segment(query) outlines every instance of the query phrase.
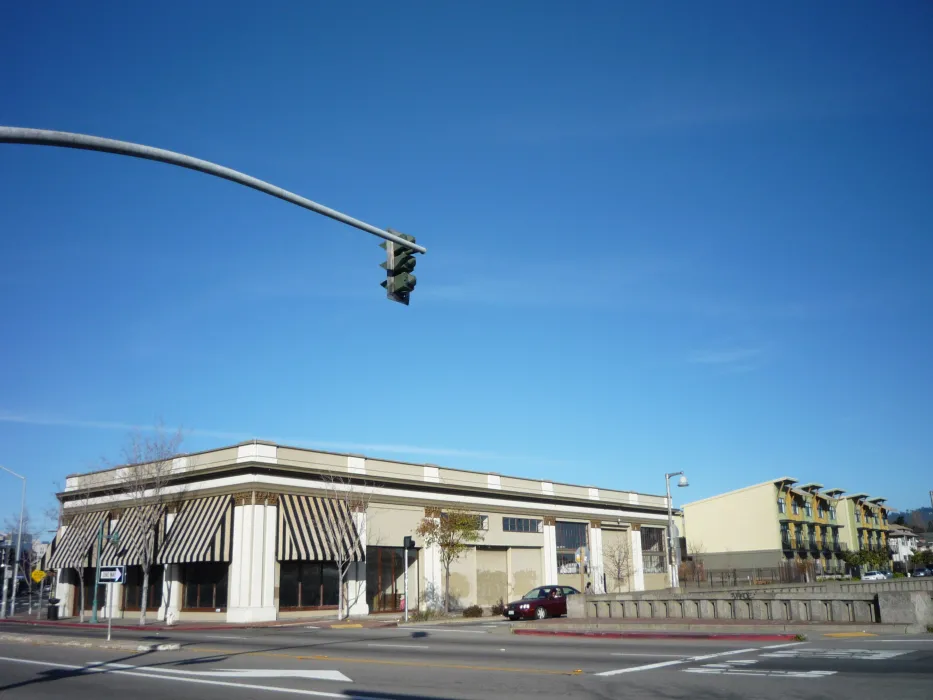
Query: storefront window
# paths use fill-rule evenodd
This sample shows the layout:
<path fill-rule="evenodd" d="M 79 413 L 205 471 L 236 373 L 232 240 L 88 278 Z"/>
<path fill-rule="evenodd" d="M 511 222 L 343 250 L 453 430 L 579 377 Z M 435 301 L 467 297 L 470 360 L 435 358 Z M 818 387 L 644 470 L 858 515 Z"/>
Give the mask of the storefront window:
<path fill-rule="evenodd" d="M 125 583 L 123 588 L 124 596 L 124 610 L 140 610 L 141 600 L 143 577 L 142 566 L 127 566 Z M 162 603 L 163 580 L 163 566 L 152 566 L 150 569 L 146 604 L 147 610 L 158 610 Z"/>
<path fill-rule="evenodd" d="M 404 593 L 404 549 L 395 547 L 367 547 L 367 601 L 371 612 L 389 612 L 401 610 Z M 417 598 L 417 578 L 411 570 L 409 577 L 410 597 Z M 418 555 L 416 550 L 409 550 L 409 567 L 413 567 L 417 561 Z"/>
<path fill-rule="evenodd" d="M 587 523 L 557 522 L 555 530 L 558 570 L 559 574 L 574 574 L 579 573 L 579 567 L 575 558 L 577 549 L 587 545 Z"/>
<path fill-rule="evenodd" d="M 195 610 L 226 610 L 229 565 L 225 563 L 195 563 L 185 565 L 183 576 L 184 593 L 183 600 L 184 609 Z"/>
<path fill-rule="evenodd" d="M 318 608 L 337 607 L 339 600 L 339 576 L 336 564 L 332 562 L 282 562 L 280 569 L 280 608 L 298 609 L 303 608 Z"/>

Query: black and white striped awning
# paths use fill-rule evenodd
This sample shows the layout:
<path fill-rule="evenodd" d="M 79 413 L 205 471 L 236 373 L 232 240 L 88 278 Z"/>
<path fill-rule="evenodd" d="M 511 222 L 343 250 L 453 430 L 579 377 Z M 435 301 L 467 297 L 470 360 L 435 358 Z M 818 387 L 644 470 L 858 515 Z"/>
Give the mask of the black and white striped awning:
<path fill-rule="evenodd" d="M 101 566 L 117 566 L 121 565 L 136 566 L 142 564 L 144 547 L 148 545 L 147 538 L 148 525 L 152 523 L 156 524 L 156 535 L 154 552 L 158 552 L 164 533 L 164 520 L 163 515 L 164 505 L 152 504 L 125 509 L 115 524 L 112 520 L 109 534 L 118 536 L 117 545 L 110 541 L 105 542 L 101 559 Z"/>
<path fill-rule="evenodd" d="M 77 513 L 66 527 L 64 533 L 56 536 L 55 540 L 50 547 L 52 553 L 45 565 L 50 569 L 74 568 L 96 566 L 96 541 L 102 520 L 109 515 L 109 511 Z"/>
<path fill-rule="evenodd" d="M 233 510 L 231 496 L 223 495 L 192 500 L 183 502 L 169 527 L 162 545 L 156 559 L 158 563 L 230 562 L 232 552 Z"/>
<path fill-rule="evenodd" d="M 345 560 L 363 561 L 364 553 L 352 515 L 346 503 L 333 499 L 284 494 L 280 497 L 279 510 L 277 559 L 281 561 L 331 561 Z"/>

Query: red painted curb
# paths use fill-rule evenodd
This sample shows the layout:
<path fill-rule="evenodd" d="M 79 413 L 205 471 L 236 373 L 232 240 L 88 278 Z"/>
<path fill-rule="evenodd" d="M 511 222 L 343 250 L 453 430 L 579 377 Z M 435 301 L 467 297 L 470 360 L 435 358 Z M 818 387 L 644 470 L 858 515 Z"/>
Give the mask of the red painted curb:
<path fill-rule="evenodd" d="M 617 639 L 675 639 L 708 640 L 763 641 L 792 641 L 796 639 L 796 634 L 710 633 L 703 633 L 693 634 L 689 633 L 639 632 L 615 632 L 581 631 L 520 630 L 513 628 L 512 633 L 516 635 L 541 636 L 554 636 Z"/>

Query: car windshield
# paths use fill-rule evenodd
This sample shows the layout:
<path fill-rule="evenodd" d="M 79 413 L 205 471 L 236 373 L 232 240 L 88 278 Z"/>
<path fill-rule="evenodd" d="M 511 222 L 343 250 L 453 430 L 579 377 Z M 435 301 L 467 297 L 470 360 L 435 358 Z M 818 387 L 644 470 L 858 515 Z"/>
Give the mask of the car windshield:
<path fill-rule="evenodd" d="M 522 597 L 525 599 L 546 598 L 551 590 L 547 588 L 534 588 Z"/>

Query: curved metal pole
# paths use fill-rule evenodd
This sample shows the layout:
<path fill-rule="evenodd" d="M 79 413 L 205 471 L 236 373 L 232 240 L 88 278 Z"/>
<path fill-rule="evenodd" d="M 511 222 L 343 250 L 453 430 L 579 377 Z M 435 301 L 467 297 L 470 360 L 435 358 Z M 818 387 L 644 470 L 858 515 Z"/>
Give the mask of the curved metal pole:
<path fill-rule="evenodd" d="M 266 182 L 229 168 L 210 162 L 163 149 L 123 141 L 68 132 L 17 127 L 0 126 L 0 143 L 13 143 L 50 146 L 99 151 L 157 161 L 194 170 L 235 182 L 281 199 L 421 253 L 426 253 L 426 249 L 399 236 L 376 227 Z"/>
<path fill-rule="evenodd" d="M 22 480 L 22 485 L 21 508 L 15 558 L 12 575 L 9 615 L 12 616 L 15 610 L 16 588 L 19 565 L 22 543 L 22 532 L 24 523 L 26 488 L 26 477 L 0 465 L 0 469 Z M 3 587 L 2 604 L 0 607 L 0 618 L 5 618 L 7 613 L 5 604 L 7 600 L 6 581 L 4 580 L 0 583 Z"/>

